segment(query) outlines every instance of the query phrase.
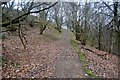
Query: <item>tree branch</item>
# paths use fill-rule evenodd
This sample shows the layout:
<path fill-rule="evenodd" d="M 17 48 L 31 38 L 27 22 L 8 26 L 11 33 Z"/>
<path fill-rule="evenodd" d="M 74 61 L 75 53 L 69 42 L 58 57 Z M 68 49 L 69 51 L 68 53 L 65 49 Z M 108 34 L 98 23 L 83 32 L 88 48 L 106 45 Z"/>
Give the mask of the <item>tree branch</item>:
<path fill-rule="evenodd" d="M 46 10 L 54 6 L 54 5 L 56 5 L 58 2 L 55 2 L 54 4 L 51 5 L 52 5 L 41 10 L 38 10 L 38 11 L 32 11 L 32 12 L 28 12 L 21 15 L 21 16 L 19 16 L 17 18 L 12 19 L 11 21 L 8 22 L 2 23 L 2 27 L 5 27 L 11 24 L 10 23 L 15 24 L 19 22 L 19 19 L 20 19 L 20 21 L 23 21 L 24 20 L 22 17 L 26 16 L 27 15 L 31 14 L 31 13 L 38 13 L 40 12 Z M 22 18 L 22 19 L 21 18 Z"/>
<path fill-rule="evenodd" d="M 102 3 L 105 4 L 114 14 L 114 12 L 109 5 L 104 2 Z"/>

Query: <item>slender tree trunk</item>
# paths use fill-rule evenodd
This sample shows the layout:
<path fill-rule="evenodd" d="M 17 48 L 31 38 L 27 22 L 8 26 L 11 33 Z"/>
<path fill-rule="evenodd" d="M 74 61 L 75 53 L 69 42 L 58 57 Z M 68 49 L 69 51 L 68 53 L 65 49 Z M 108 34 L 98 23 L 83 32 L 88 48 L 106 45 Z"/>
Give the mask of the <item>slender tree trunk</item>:
<path fill-rule="evenodd" d="M 21 41 L 24 48 L 25 50 L 26 48 L 26 46 L 21 35 L 21 25 L 19 21 L 18 31 L 19 37 Z"/>
<path fill-rule="evenodd" d="M 114 1 L 114 15 L 113 20 L 114 34 L 115 40 L 113 41 L 114 45 L 113 43 L 114 47 L 113 51 L 114 50 L 113 52 L 119 54 L 120 51 L 119 50 L 120 46 L 119 45 L 120 41 L 119 43 L 119 31 L 118 18 L 118 4 L 117 0 L 116 1 L 115 3 Z"/>
<path fill-rule="evenodd" d="M 99 36 L 98 42 L 98 46 L 99 44 L 98 49 L 101 50 L 101 26 L 99 24 L 99 35 L 98 38 Z"/>

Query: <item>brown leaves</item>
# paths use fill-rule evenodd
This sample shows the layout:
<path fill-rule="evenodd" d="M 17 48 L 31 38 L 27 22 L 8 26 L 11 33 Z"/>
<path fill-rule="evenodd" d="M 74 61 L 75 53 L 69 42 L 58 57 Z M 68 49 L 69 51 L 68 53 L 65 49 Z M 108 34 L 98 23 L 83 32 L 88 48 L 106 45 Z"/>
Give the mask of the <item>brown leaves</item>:
<path fill-rule="evenodd" d="M 83 48 L 81 50 L 84 54 L 85 52 L 86 58 L 87 56 L 88 61 L 89 65 L 88 63 L 89 68 L 95 72 L 99 77 L 104 78 L 117 78 L 118 76 L 118 57 L 112 54 L 104 52 L 105 51 L 101 51 L 94 48 L 86 47 L 87 48 L 93 51 L 94 52 L 91 52 Z"/>
<path fill-rule="evenodd" d="M 27 36 L 26 37 L 28 41 L 27 49 L 26 50 L 23 48 L 21 43 L 18 37 L 16 36 L 10 36 L 9 39 L 4 40 L 3 42 L 5 46 L 6 49 L 2 51 L 4 52 L 2 53 L 6 53 L 4 54 L 7 58 L 9 60 L 13 62 L 17 61 L 20 65 L 21 66 L 17 67 L 13 66 L 9 61 L 3 69 L 2 72 L 3 73 L 2 76 L 5 77 L 25 77 L 23 78 L 32 77 L 40 77 L 51 76 L 53 74 L 53 70 L 52 66 L 54 61 L 55 61 L 56 57 L 54 56 L 57 54 L 57 50 L 56 45 L 54 41 L 47 38 L 44 37 L 46 36 L 40 36 L 39 33 L 38 29 L 36 29 L 32 28 L 31 30 L 27 32 Z M 46 34 L 50 34 L 52 33 L 48 31 L 48 32 L 44 33 Z M 45 40 L 46 39 L 48 40 Z"/>

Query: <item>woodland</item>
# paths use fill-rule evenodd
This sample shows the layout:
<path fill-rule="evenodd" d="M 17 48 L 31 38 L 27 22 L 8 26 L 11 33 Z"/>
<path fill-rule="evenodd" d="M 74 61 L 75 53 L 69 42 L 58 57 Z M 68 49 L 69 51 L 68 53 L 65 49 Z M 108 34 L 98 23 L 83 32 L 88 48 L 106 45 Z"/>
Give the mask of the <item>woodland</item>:
<path fill-rule="evenodd" d="M 90 1 L 88 0 L 72 2 L 62 1 L 59 0 L 55 2 L 46 2 L 30 0 L 26 1 L 22 0 L 16 1 L 18 0 L 11 0 L 7 2 L 0 1 L 0 26 L 1 24 L 0 32 L 1 30 L 0 37 L 0 54 L 0 64 L 1 66 L 0 71 L 3 78 L 119 78 L 119 72 L 120 40 L 120 1 L 118 0 L 102 1 L 104 0 L 98 1 Z"/>

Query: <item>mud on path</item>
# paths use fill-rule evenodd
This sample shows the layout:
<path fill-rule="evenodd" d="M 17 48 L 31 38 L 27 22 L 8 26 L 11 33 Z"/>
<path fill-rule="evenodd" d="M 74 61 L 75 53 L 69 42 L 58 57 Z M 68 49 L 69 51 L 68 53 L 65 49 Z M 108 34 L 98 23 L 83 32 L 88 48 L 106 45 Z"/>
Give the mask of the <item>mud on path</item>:
<path fill-rule="evenodd" d="M 2 42 L 4 44 L 2 54 L 5 55 L 6 59 L 7 59 L 4 66 L 2 68 L 2 77 L 6 78 L 10 77 L 15 78 L 22 78 L 20 77 L 27 78 L 31 78 L 29 77 L 38 78 L 50 77 L 65 78 L 85 78 L 84 73 L 82 70 L 82 66 L 79 61 L 78 55 L 77 54 L 70 44 L 70 35 L 68 30 L 63 30 L 62 35 L 61 33 L 59 37 L 59 33 L 55 32 L 57 31 L 47 29 L 44 33 L 44 35 L 39 35 L 39 33 L 38 29 L 29 29 L 31 30 L 26 33 L 26 37 L 28 41 L 27 49 L 23 49 L 23 47 L 18 37 L 16 36 L 11 36 L 7 39 Z"/>

